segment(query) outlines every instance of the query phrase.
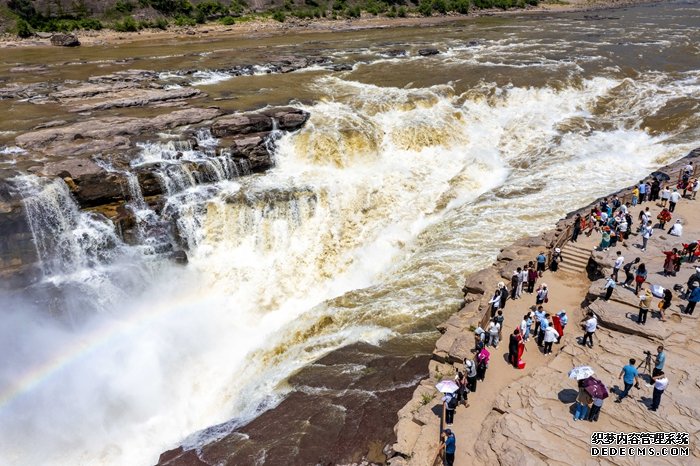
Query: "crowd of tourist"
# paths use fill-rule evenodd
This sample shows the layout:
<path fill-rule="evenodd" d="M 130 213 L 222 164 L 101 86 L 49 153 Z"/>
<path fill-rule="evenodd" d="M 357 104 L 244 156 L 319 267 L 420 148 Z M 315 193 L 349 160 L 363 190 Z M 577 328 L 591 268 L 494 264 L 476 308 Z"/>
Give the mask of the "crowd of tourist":
<path fill-rule="evenodd" d="M 659 230 L 679 239 L 678 246 L 662 252 L 665 256 L 662 272 L 664 276 L 676 276 L 683 263 L 695 262 L 700 254 L 700 247 L 696 238 L 683 243 L 683 227 L 681 219 L 673 219 L 679 202 L 696 199 L 699 183 L 697 178 L 691 178 L 694 168 L 691 162 L 683 168 L 676 186 L 664 185 L 662 176 L 642 182 L 633 188 L 630 201 L 624 203 L 617 195 L 604 199 L 585 216 L 575 215 L 570 241 L 576 243 L 582 233 L 589 237 L 595 232 L 600 233 L 601 239 L 596 249 L 606 251 L 611 248 L 637 246 L 640 254 L 631 260 L 626 259 L 621 250 L 616 251 L 612 273 L 606 278 L 602 299 L 610 301 L 616 288 L 620 287 L 634 292 L 639 297 L 637 325 L 646 325 L 649 312 L 658 314 L 659 321 L 666 322 L 666 312 L 672 304 L 673 296 L 672 290 L 649 286 L 647 282 L 649 271 L 644 260 L 650 238 Z M 508 363 L 519 369 L 526 367 L 522 357 L 526 349 L 525 344 L 533 339 L 544 355 L 550 355 L 554 344 L 560 342 L 569 320 L 565 310 L 550 314 L 545 308 L 549 300 L 549 290 L 546 283 L 538 283 L 547 269 L 555 273 L 564 258 L 560 249 L 556 247 L 548 260 L 544 250 L 525 266 L 516 268 L 512 273 L 508 287 L 505 282 L 499 282 L 488 303 L 490 307 L 490 319 L 485 329 L 480 327 L 475 330 L 474 357 L 464 359 L 464 372 L 458 371 L 456 379 L 459 389 L 454 398 L 467 406 L 468 393 L 476 391 L 477 382 L 485 379 L 490 357 L 488 348 L 497 349 L 503 338 L 504 312 L 508 300 L 522 299 L 526 294 L 533 295 L 534 303 L 516 328 L 508 336 Z M 633 386 L 639 387 L 639 369 L 644 364 L 654 388 L 650 410 L 655 411 L 659 408 L 662 395 L 669 382 L 663 370 L 666 356 L 663 346 L 659 346 L 651 368 L 651 352 L 637 367 L 635 358 L 622 368 L 619 376 L 625 387 L 618 391 L 617 404 L 628 397 Z M 573 420 L 597 421 L 603 404 L 603 397 L 595 398 L 586 389 L 584 381 L 580 379 Z M 675 287 L 688 302 L 681 307 L 681 312 L 692 315 L 700 296 L 700 266 L 686 283 Z M 593 347 L 598 318 L 591 310 L 580 323 L 584 332 L 578 341 L 581 345 Z M 445 429 L 441 449 L 445 452 L 445 465 L 452 465 L 455 449 L 455 437 L 451 429 Z M 453 403 L 452 413 L 447 415 L 448 425 L 452 424 L 457 405 Z M 632 217 L 632 209 L 641 205 L 637 218 Z M 660 298 L 657 308 L 652 307 L 653 296 Z M 638 238 L 637 245 L 630 244 L 632 235 Z"/>

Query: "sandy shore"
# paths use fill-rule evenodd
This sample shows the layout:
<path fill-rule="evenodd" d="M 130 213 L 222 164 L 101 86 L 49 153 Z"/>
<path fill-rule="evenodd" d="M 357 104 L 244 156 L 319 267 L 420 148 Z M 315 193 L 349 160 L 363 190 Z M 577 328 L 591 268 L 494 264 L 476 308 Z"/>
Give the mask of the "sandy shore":
<path fill-rule="evenodd" d="M 602 464 L 590 456 L 591 434 L 596 431 L 629 432 L 669 431 L 690 432 L 689 456 L 677 459 L 676 464 L 697 464 L 700 450 L 697 444 L 699 427 L 695 399 L 700 361 L 696 338 L 698 319 L 680 312 L 687 303 L 675 293 L 666 321 L 661 323 L 652 311 L 646 326 L 636 323 L 638 299 L 633 291 L 619 285 L 610 301 L 602 301 L 603 276 L 609 276 L 616 251 L 620 250 L 628 262 L 639 256 L 649 269 L 648 283 L 671 289 L 675 283 L 685 283 L 697 264 L 685 263 L 677 277 L 663 277 L 663 251 L 700 238 L 699 200 L 680 201 L 673 218 L 684 222 L 683 238 L 670 237 L 663 229 L 656 229 L 646 253 L 640 250 L 641 237 L 634 235 L 624 244 L 605 252 L 595 251 L 601 234 L 581 235 L 577 243 L 568 243 L 563 247 L 564 263 L 558 272 L 546 271 L 538 283 L 547 283 L 549 290 L 549 301 L 545 308 L 550 314 L 566 310 L 570 318 L 560 345 L 555 345 L 552 355 L 543 355 L 532 339 L 526 344 L 524 371 L 515 369 L 507 363 L 508 336 L 535 303 L 535 296 L 524 292 L 521 299 L 508 301 L 505 308 L 504 338 L 497 350 L 490 347 L 491 359 L 485 380 L 470 397 L 470 407 L 458 406 L 452 428 L 457 438 L 456 466 L 475 464 Z M 421 382 L 412 399 L 399 413 L 399 422 L 395 427 L 398 442 L 392 446 L 397 455 L 389 460 L 392 466 L 432 465 L 437 450 L 442 408 L 434 383 L 444 378 L 452 378 L 464 357 L 472 359 L 473 329 L 488 320 L 488 301 L 499 280 L 507 282 L 514 269 L 535 258 L 538 252 L 557 244 L 571 222 L 572 213 L 540 236 L 523 238 L 502 251 L 494 265 L 469 276 L 466 281 L 465 307 L 437 328 L 444 333 L 437 342 L 429 368 L 431 377 Z M 654 352 L 657 344 L 664 344 L 670 357 L 665 369 L 672 383 L 658 412 L 650 413 L 651 391 L 648 378 L 623 404 L 612 403 L 620 386 L 619 371 L 632 355 L 640 361 L 645 349 Z M 590 365 L 612 393 L 605 402 L 599 422 L 574 422 L 572 416 L 577 384 L 567 378 L 567 371 L 576 365 Z M 582 331 L 578 323 L 590 309 L 600 318 L 593 348 L 580 346 Z M 659 170 L 675 173 L 690 160 L 699 163 L 700 150 L 695 150 L 687 157 Z M 649 458 L 609 458 L 603 464 L 657 464 Z M 647 202 L 631 210 L 636 223 L 639 210 L 649 207 L 654 219 L 661 209 L 657 203 Z M 622 198 L 631 188 L 626 188 L 615 193 Z M 655 297 L 650 308 L 655 312 L 659 300 Z M 673 463 L 673 458 L 663 458 L 662 464 Z M 588 205 L 577 212 L 586 213 L 591 209 Z"/>
<path fill-rule="evenodd" d="M 124 33 L 106 29 L 99 31 L 74 31 L 83 46 L 98 46 L 133 43 L 137 42 L 183 38 L 201 39 L 206 38 L 259 38 L 285 34 L 299 34 L 325 32 L 343 32 L 367 29 L 398 28 L 403 27 L 426 27 L 488 16 L 506 16 L 605 10 L 625 7 L 630 5 L 656 3 L 648 1 L 628 0 L 573 0 L 565 3 L 543 3 L 538 6 L 504 11 L 496 9 L 480 10 L 468 15 L 451 14 L 429 17 L 415 16 L 404 18 L 392 18 L 364 15 L 360 18 L 336 20 L 321 19 L 313 20 L 304 20 L 289 18 L 283 23 L 267 18 L 263 18 L 237 23 L 231 26 L 225 26 L 214 22 L 192 27 L 180 27 L 172 26 L 166 30 L 150 29 L 132 33 Z M 27 39 L 21 39 L 8 34 L 0 36 L 0 48 L 15 47 L 38 47 L 51 46 L 49 38 L 32 37 Z"/>

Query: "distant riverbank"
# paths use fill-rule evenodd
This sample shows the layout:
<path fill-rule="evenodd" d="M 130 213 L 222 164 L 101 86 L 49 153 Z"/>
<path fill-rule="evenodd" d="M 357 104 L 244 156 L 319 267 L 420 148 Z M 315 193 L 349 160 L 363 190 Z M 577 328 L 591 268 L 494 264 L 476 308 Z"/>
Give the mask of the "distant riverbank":
<path fill-rule="evenodd" d="M 473 18 L 570 12 L 582 12 L 615 9 L 628 6 L 655 2 L 631 0 L 575 0 L 555 3 L 541 3 L 537 6 L 529 6 L 524 9 L 485 9 L 475 10 L 468 14 L 449 13 L 444 15 L 428 16 L 411 16 L 403 18 L 394 18 L 364 14 L 361 18 L 327 19 L 308 19 L 288 18 L 283 22 L 262 16 L 228 25 L 213 22 L 191 26 L 172 26 L 164 30 L 151 28 L 133 32 L 119 32 L 111 29 L 95 30 L 79 30 L 73 31 L 83 46 L 100 46 L 157 40 L 182 39 L 203 39 L 211 37 L 237 37 L 254 38 L 293 33 L 340 32 L 368 29 L 376 29 L 420 26 L 425 27 Z M 23 39 L 7 33 L 0 37 L 0 48 L 9 47 L 35 47 L 50 46 L 50 34 L 46 33 Z"/>

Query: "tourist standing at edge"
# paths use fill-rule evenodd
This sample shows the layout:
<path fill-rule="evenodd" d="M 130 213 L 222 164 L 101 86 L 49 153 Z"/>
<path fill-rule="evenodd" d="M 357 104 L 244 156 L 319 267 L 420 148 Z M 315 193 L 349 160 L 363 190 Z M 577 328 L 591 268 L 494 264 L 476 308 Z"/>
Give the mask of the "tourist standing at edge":
<path fill-rule="evenodd" d="M 634 280 L 635 275 L 632 269 L 636 265 L 641 261 L 641 257 L 637 257 L 631 262 L 623 266 L 623 269 L 626 275 L 625 280 L 623 284 L 624 287 L 629 287 Z"/>
<path fill-rule="evenodd" d="M 620 394 L 617 400 L 614 401 L 619 404 L 624 398 L 628 396 L 629 392 L 633 385 L 638 386 L 638 372 L 635 366 L 636 360 L 634 359 L 629 359 L 629 364 L 624 366 L 623 367 L 619 375 L 619 379 L 622 379 L 624 384 L 624 390 Z"/>
<path fill-rule="evenodd" d="M 678 192 L 677 188 L 674 188 L 673 191 L 670 196 L 669 203 L 669 211 L 673 213 L 677 204 L 681 198 L 681 194 Z"/>
<path fill-rule="evenodd" d="M 653 234 L 652 222 L 651 221 L 647 221 L 645 225 L 643 225 L 641 230 L 642 238 L 642 246 L 641 250 L 644 252 L 646 251 L 647 245 L 649 239 Z"/>
<path fill-rule="evenodd" d="M 661 397 L 666 389 L 668 384 L 668 380 L 665 375 L 664 371 L 660 371 L 658 375 L 651 377 L 654 382 L 654 386 L 651 411 L 657 411 L 660 405 Z"/>
<path fill-rule="evenodd" d="M 616 286 L 616 283 L 614 278 L 614 274 L 611 274 L 611 275 L 604 286 L 605 295 L 604 296 L 604 300 L 607 301 L 609 300 Z"/>
<path fill-rule="evenodd" d="M 541 277 L 545 270 L 546 264 L 546 259 L 547 259 L 544 252 L 540 252 L 536 259 L 537 265 L 537 270 L 539 277 Z"/>
<path fill-rule="evenodd" d="M 576 407 L 574 417 L 574 421 L 582 420 L 586 419 L 588 414 L 589 408 L 593 401 L 591 396 L 585 389 L 584 384 L 584 380 L 579 380 L 578 385 L 579 391 L 576 400 Z"/>
<path fill-rule="evenodd" d="M 651 303 L 652 299 L 652 295 L 651 290 L 647 288 L 642 294 L 640 294 L 639 310 L 637 322 L 638 324 L 645 325 L 647 320 L 647 316 Z"/>
<path fill-rule="evenodd" d="M 498 287 L 499 285 L 500 293 L 500 310 L 504 310 L 505 308 L 506 302 L 509 296 L 509 293 L 507 287 L 506 287 L 504 282 L 499 282 Z"/>
<path fill-rule="evenodd" d="M 638 186 L 639 192 L 639 202 L 640 204 L 646 201 L 647 190 L 646 189 L 647 187 L 645 182 L 641 180 Z"/>
<path fill-rule="evenodd" d="M 548 290 L 547 286 L 544 282 L 538 289 L 536 295 L 536 305 L 540 305 L 548 302 Z"/>
<path fill-rule="evenodd" d="M 663 370 L 665 364 L 666 354 L 664 350 L 664 346 L 660 345 L 657 349 L 657 355 L 655 356 L 654 367 L 652 373 L 652 377 L 659 375 Z"/>
<path fill-rule="evenodd" d="M 494 317 L 497 311 L 500 307 L 501 299 L 501 290 L 502 289 L 498 288 L 494 291 L 494 294 L 492 298 L 489 302 L 491 306 L 491 310 L 490 314 L 492 318 Z"/>
<path fill-rule="evenodd" d="M 618 280 L 618 274 L 621 267 L 623 266 L 624 262 L 624 258 L 621 251 L 617 251 L 616 254 L 616 258 L 614 263 L 612 277 L 616 283 Z"/>
<path fill-rule="evenodd" d="M 557 341 L 559 337 L 559 333 L 556 330 L 551 322 L 549 322 L 545 330 L 544 337 L 544 349 L 543 354 L 548 355 L 552 353 L 552 347 L 553 343 Z"/>
<path fill-rule="evenodd" d="M 445 429 L 443 433 L 440 448 L 440 454 L 444 454 L 444 466 L 454 466 L 454 461 L 456 449 L 456 439 L 454 433 L 449 429 Z"/>
<path fill-rule="evenodd" d="M 597 319 L 595 315 L 592 311 L 589 311 L 586 318 L 585 318 L 580 322 L 584 324 L 585 333 L 582 339 L 581 344 L 585 346 L 587 340 L 590 342 L 589 347 L 593 348 L 593 336 L 596 330 L 597 326 Z"/>
<path fill-rule="evenodd" d="M 637 268 L 635 275 L 635 293 L 639 293 L 642 288 L 642 286 L 645 282 L 648 274 L 645 264 L 641 263 Z"/>
<path fill-rule="evenodd" d="M 684 309 L 684 313 L 687 314 L 692 315 L 697 304 L 700 300 L 700 286 L 697 286 L 691 290 L 689 294 L 688 299 L 688 303 Z"/>
<path fill-rule="evenodd" d="M 471 392 L 475 392 L 477 387 L 477 364 L 473 360 L 465 358 L 464 361 L 464 366 L 465 372 L 467 379 L 467 389 Z"/>
<path fill-rule="evenodd" d="M 671 192 L 668 186 L 665 186 L 661 192 L 661 206 L 663 207 L 667 207 L 667 204 L 670 199 Z"/>
<path fill-rule="evenodd" d="M 581 215 L 577 213 L 574 218 L 574 220 L 572 226 L 573 227 L 571 240 L 570 241 L 574 243 L 577 242 L 577 239 L 581 231 Z"/>
<path fill-rule="evenodd" d="M 446 419 L 445 420 L 447 426 L 451 426 L 453 424 L 455 412 L 458 405 L 459 401 L 456 395 L 452 393 L 447 393 L 443 396 L 442 400 L 445 406 Z"/>
<path fill-rule="evenodd" d="M 538 276 L 538 274 L 537 270 L 536 270 L 533 262 L 530 262 L 527 271 L 528 269 L 528 286 L 527 290 L 531 295 L 534 291 L 535 284 L 537 280 Z"/>

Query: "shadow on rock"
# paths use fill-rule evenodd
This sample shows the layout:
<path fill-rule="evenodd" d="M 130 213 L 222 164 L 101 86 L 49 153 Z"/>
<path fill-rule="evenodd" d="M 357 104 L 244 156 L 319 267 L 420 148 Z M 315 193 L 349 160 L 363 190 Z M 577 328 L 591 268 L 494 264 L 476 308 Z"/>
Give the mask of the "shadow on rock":
<path fill-rule="evenodd" d="M 575 403 L 578 391 L 574 389 L 569 388 L 561 390 L 558 394 L 558 398 L 563 404 Z"/>

